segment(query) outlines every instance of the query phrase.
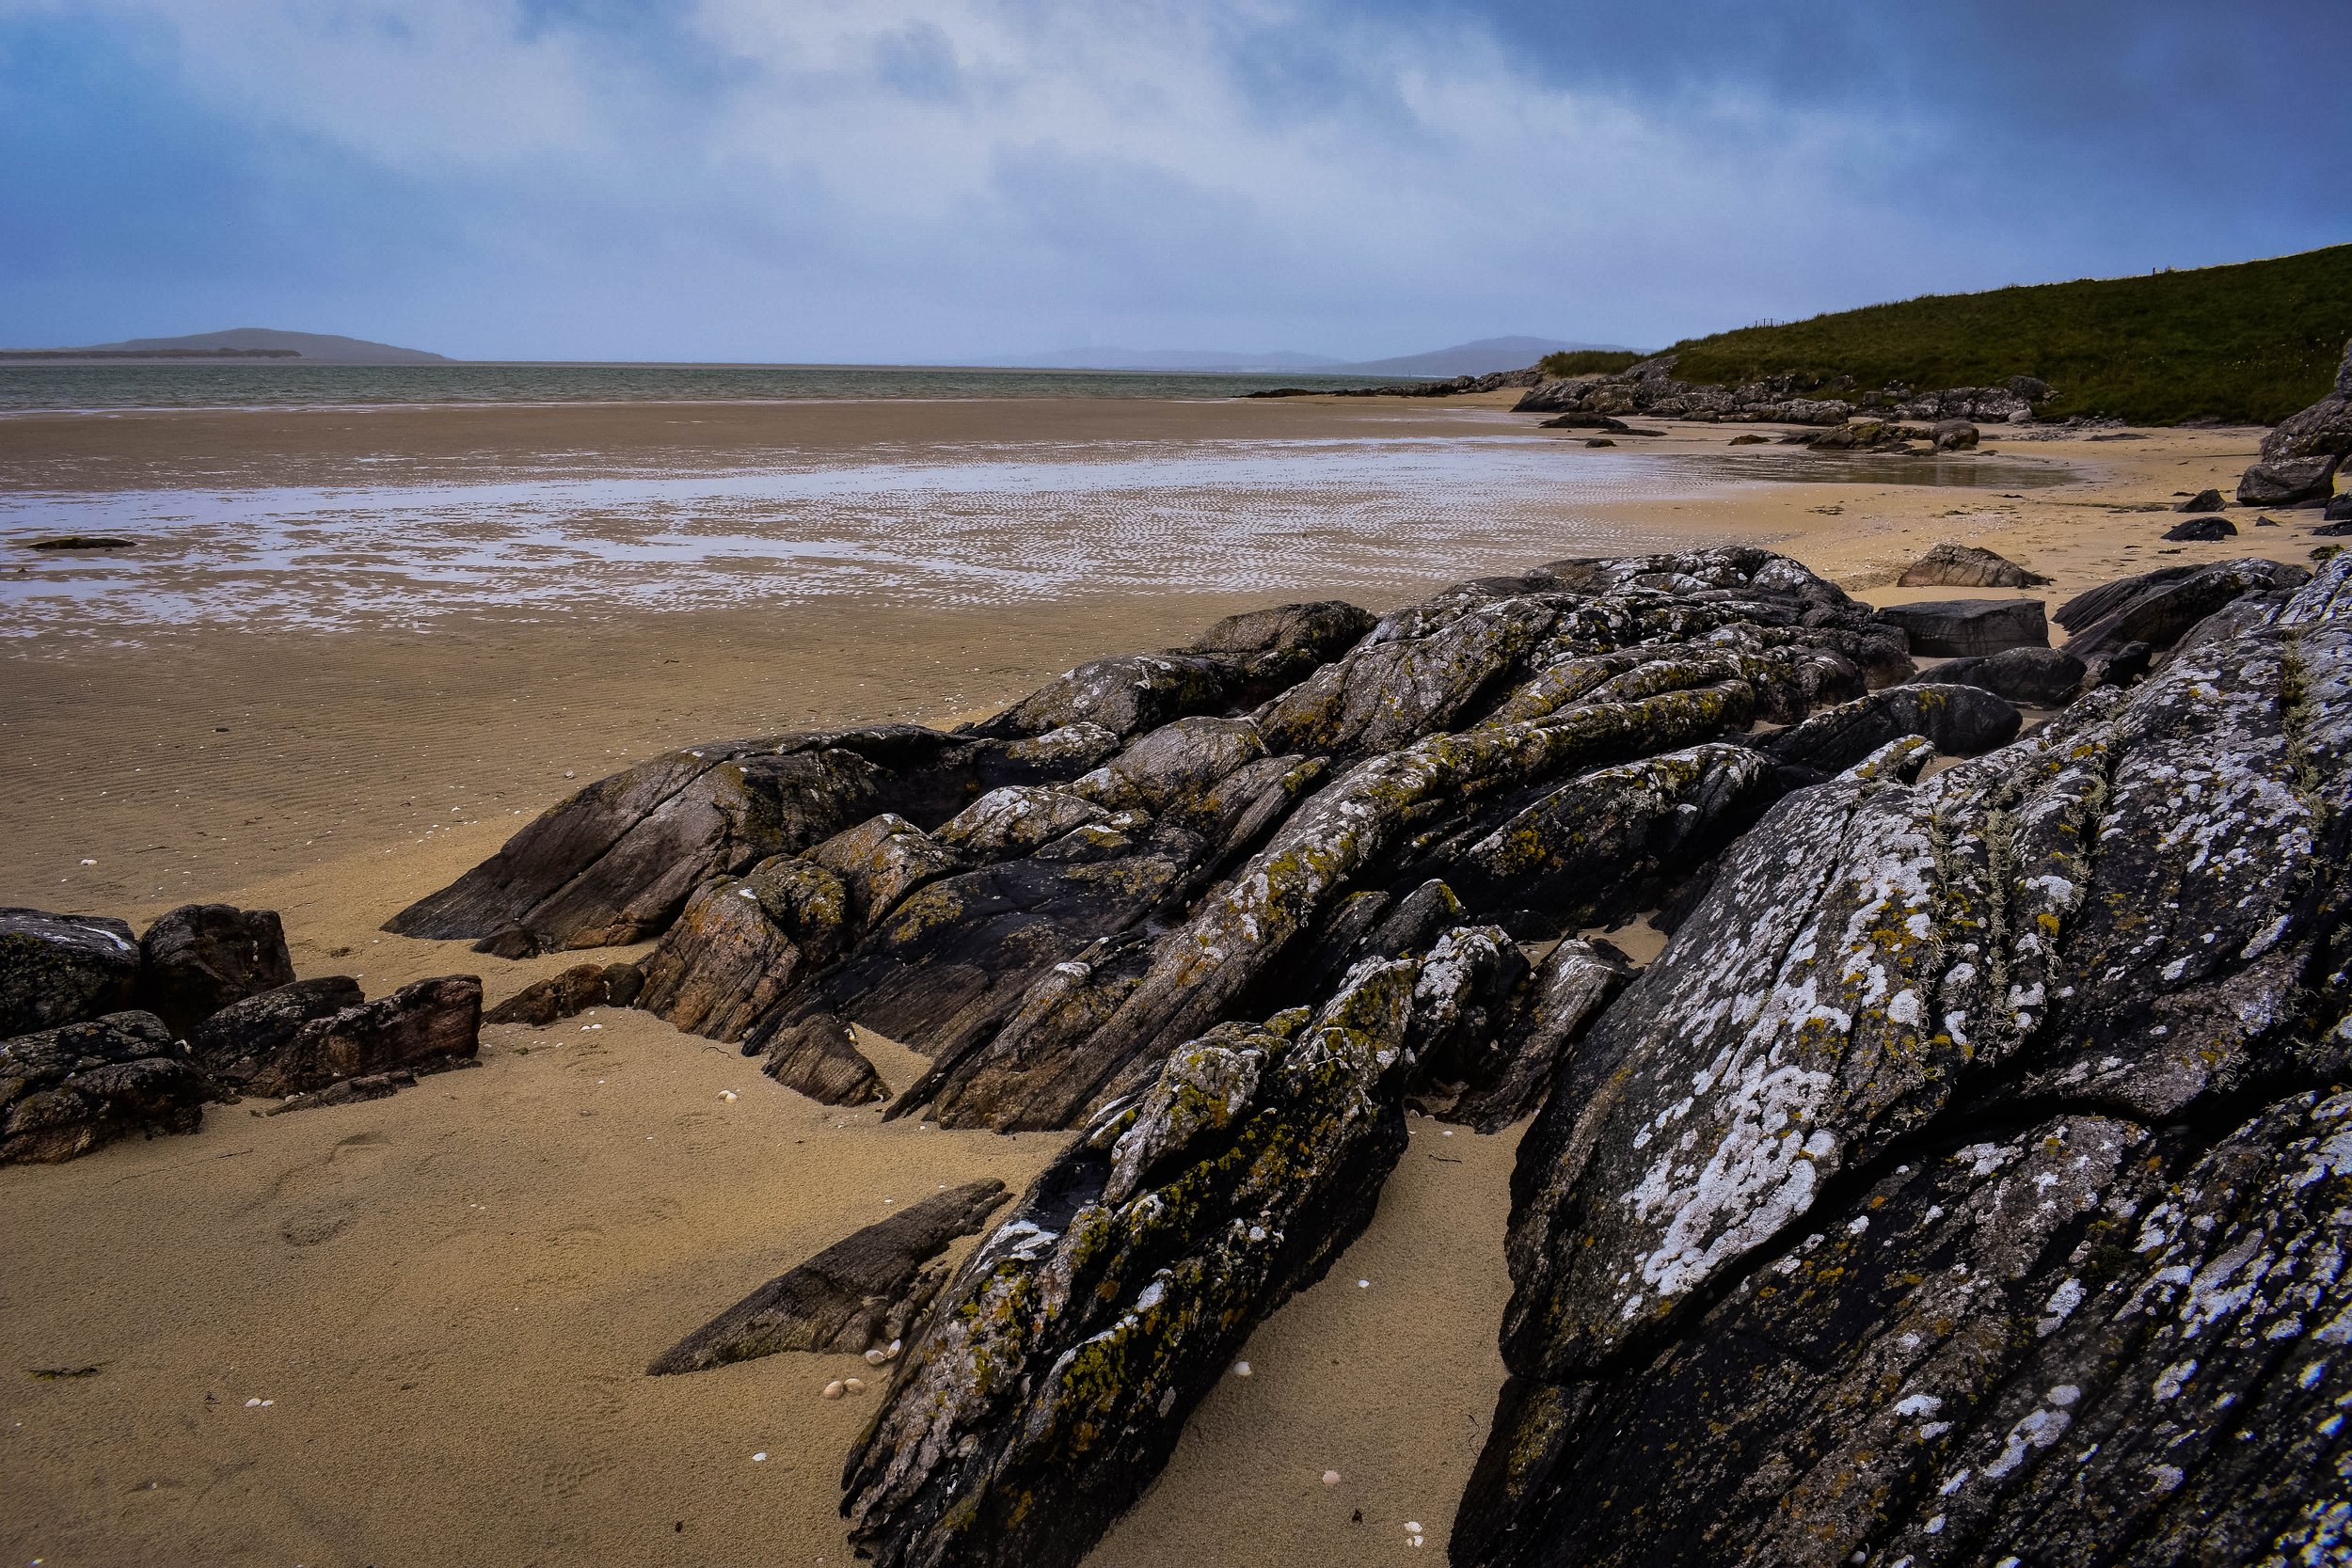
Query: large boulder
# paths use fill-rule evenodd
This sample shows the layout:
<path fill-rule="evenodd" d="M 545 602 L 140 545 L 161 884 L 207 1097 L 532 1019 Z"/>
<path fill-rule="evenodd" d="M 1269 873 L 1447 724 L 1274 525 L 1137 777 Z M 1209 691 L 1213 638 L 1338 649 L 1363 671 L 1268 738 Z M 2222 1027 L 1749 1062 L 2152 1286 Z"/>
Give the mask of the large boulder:
<path fill-rule="evenodd" d="M 1987 549 L 1947 542 L 1938 544 L 1901 575 L 1898 585 L 1905 588 L 1940 586 L 2016 588 L 2045 584 L 2051 580 Z"/>
<path fill-rule="evenodd" d="M 836 1105 L 861 1105 L 889 1099 L 889 1090 L 868 1058 L 858 1048 L 850 1027 L 834 1014 L 821 1012 L 800 1020 L 760 1041 L 761 1070 L 774 1080 L 819 1102 Z"/>
<path fill-rule="evenodd" d="M 1586 1034 L 1521 1148 L 1508 1254 L 1515 1286 L 1502 1341 L 1511 1378 L 1455 1528 L 1454 1561 L 1481 1567 L 1677 1560 L 1731 1562 L 2255 1561 L 2319 1539 L 2347 1450 L 2332 1414 L 2352 1382 L 2332 1353 L 2352 1284 L 2335 1265 L 2337 1213 L 2352 1194 L 2338 1155 L 2352 1102 L 2329 1096 L 2352 1069 L 2352 992 L 2344 978 L 2352 858 L 2352 564 L 2337 564 L 2249 634 L 2192 648 L 2141 688 L 2087 696 L 2025 741 L 1920 780 L 1926 748 L 1900 740 L 1843 777 L 1788 798 L 1733 850 L 1668 949 Z"/>
<path fill-rule="evenodd" d="M 2235 536 L 2239 531 L 2229 518 L 2219 515 L 2202 515 L 2191 517 L 2167 530 L 2162 538 L 2174 542 L 2211 542 Z"/>
<path fill-rule="evenodd" d="M 1926 601 L 1885 607 L 1877 611 L 1880 619 L 1903 630 L 1915 657 L 1982 657 L 2020 646 L 2047 646 L 2048 637 L 2042 601 L 2028 599 L 1964 599 Z"/>
<path fill-rule="evenodd" d="M 215 1090 L 202 1071 L 176 1053 L 170 1031 L 152 1014 L 127 1010 L 0 1040 L 0 1164 L 57 1162 L 72 1158 L 108 1142 L 131 1135 L 194 1132 Z"/>
<path fill-rule="evenodd" d="M 452 1066 L 472 1059 L 477 1050 L 483 990 L 478 976 L 456 975 L 416 981 L 373 1002 L 365 1002 L 302 1024 L 283 1047 L 252 1075 L 246 1087 L 257 1095 L 288 1096 L 320 1090 L 340 1080 L 398 1069 L 419 1070 Z"/>
<path fill-rule="evenodd" d="M 977 1232 L 1007 1196 L 1002 1180 L 984 1179 L 930 1196 L 848 1237 L 769 1281 L 655 1359 L 647 1368 L 648 1375 L 682 1374 L 789 1351 L 860 1354 L 883 1347 L 883 1357 L 894 1356 L 945 1281 L 946 1270 L 934 1262 L 955 1239 Z"/>
<path fill-rule="evenodd" d="M 105 917 L 53 913 L 29 908 L 0 909 L 0 1037 L 26 1034 L 121 1010 L 133 1003 L 140 974 L 140 949 L 128 924 Z"/>
<path fill-rule="evenodd" d="M 140 938 L 143 971 L 140 987 L 142 1004 L 176 1033 L 185 1035 L 201 1021 L 232 1003 L 294 982 L 295 975 L 278 914 L 270 911 L 246 911 L 224 903 L 178 907 L 157 919 Z"/>
<path fill-rule="evenodd" d="M 2310 456 L 2260 462 L 2245 469 L 2236 490 L 2236 498 L 2241 505 L 2285 507 L 2324 504 L 2332 494 L 2335 472 L 2343 459 L 2339 456 Z"/>
<path fill-rule="evenodd" d="M 586 962 L 579 964 L 528 986 L 483 1014 L 484 1024 L 540 1027 L 602 1006 L 626 1006 L 635 1002 L 644 988 L 644 971 L 636 964 Z"/>

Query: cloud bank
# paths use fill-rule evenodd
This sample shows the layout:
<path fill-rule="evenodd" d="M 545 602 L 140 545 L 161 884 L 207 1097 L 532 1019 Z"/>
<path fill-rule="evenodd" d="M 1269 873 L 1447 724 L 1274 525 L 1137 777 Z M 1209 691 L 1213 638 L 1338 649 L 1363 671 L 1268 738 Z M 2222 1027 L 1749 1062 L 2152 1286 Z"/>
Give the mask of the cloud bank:
<path fill-rule="evenodd" d="M 944 361 L 1093 342 L 1187 348 L 1294 348 L 1360 358 L 1517 331 L 1651 346 L 1688 333 L 1931 291 L 2237 260 L 2352 239 L 2352 109 L 2328 74 L 2352 56 L 2352 14 L 2340 5 L 2021 5 L 1616 6 L 1212 0 L 1190 6 L 890 0 L 854 6 L 742 0 L 0 0 L 0 341 L 46 344 L 254 324 L 356 333 L 469 356 Z"/>

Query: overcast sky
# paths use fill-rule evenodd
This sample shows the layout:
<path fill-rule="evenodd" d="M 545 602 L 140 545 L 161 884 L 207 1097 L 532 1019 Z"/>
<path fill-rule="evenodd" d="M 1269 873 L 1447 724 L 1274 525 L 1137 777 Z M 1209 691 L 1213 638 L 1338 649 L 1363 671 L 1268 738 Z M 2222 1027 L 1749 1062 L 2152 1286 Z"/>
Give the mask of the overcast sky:
<path fill-rule="evenodd" d="M 1091 344 L 1382 356 L 1511 332 L 1650 347 L 1697 332 L 1923 293 L 2237 261 L 2352 240 L 2352 3 L 2034 1 L 1545 5 L 1536 0 L 1153 0 L 1153 4 L 720 0 L 0 0 L 0 342 L 35 346 L 257 325 L 350 333 L 467 356 L 936 361 Z"/>

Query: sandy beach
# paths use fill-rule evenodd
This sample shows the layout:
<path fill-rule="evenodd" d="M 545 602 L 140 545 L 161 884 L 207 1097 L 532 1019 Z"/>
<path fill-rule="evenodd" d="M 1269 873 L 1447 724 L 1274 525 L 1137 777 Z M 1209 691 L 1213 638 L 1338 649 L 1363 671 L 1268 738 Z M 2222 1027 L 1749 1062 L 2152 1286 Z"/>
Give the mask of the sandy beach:
<path fill-rule="evenodd" d="M 299 974 L 355 974 L 370 994 L 427 974 L 480 972 L 494 1002 L 578 955 L 508 962 L 378 929 L 581 783 L 685 742 L 894 718 L 940 724 L 995 708 L 1085 657 L 1177 643 L 1221 614 L 1331 595 L 1384 610 L 1457 578 L 1563 557 L 1743 541 L 1779 547 L 1874 602 L 1980 593 L 1893 588 L 1901 567 L 1943 539 L 1986 546 L 2053 578 L 2046 601 L 2153 566 L 2258 556 L 2308 564 L 2315 511 L 2203 545 L 2163 542 L 2178 497 L 2235 482 L 2262 433 L 2206 428 L 2019 440 L 1988 427 L 1981 455 L 1906 460 L 1726 445 L 1749 427 L 1683 424 L 1602 451 L 1508 412 L 1509 393 L 1481 399 L 580 407 L 15 416 L 0 427 L 0 902 L 144 920 L 192 898 L 280 911 Z M 735 1053 L 632 1011 L 603 1011 L 546 1029 L 485 1029 L 481 1065 L 378 1102 L 262 1118 L 250 1103 L 213 1108 L 198 1134 L 118 1145 L 65 1166 L 0 1169 L 1 1550 L 49 1563 L 842 1563 L 839 1463 L 871 1402 L 816 1397 L 852 1359 L 789 1354 L 682 1378 L 644 1377 L 645 1360 L 758 1282 L 914 1196 L 989 1174 L 1019 1187 L 1062 1138 L 951 1132 L 819 1106 L 769 1082 Z M 1402 1552 L 1406 1519 L 1441 1542 L 1494 1403 L 1513 1132 L 1485 1138 L 1421 1121 L 1370 1232 L 1251 1339 L 1253 1377 L 1219 1386 L 1155 1487 L 1089 1560 L 1121 1568 L 1367 1561 Z M 305 490 L 276 555 L 239 545 L 239 508 Z M 134 530 L 133 551 L 67 559 L 29 545 L 99 521 Z M 688 548 L 699 531 L 738 538 L 790 525 L 800 554 Z M 647 474 L 726 483 L 726 504 L 628 490 Z M 1295 464 L 1326 463 L 1334 517 L 1318 520 Z M 868 1052 L 895 1089 L 922 1058 L 873 1037 Z M 367 559 L 339 561 L 331 515 L 365 523 Z M 215 498 L 175 520 L 157 495 Z"/>

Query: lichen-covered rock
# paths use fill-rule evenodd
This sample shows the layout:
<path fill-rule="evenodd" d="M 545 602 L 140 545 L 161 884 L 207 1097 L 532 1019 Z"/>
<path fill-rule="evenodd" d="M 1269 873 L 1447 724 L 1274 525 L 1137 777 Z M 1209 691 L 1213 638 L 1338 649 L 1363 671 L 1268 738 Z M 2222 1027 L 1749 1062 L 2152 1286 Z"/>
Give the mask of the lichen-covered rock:
<path fill-rule="evenodd" d="M 1945 752 L 1971 756 L 2008 743 L 2019 733 L 2022 719 L 2013 704 L 1978 686 L 1922 682 L 1889 688 L 1812 716 L 1800 724 L 1765 739 L 1763 749 L 1772 759 L 1786 766 L 1819 773 L 1835 773 L 1856 764 L 1892 741 L 1907 736 L 1924 738 Z"/>
<path fill-rule="evenodd" d="M 776 1031 L 760 1040 L 761 1070 L 780 1083 L 823 1104 L 860 1105 L 889 1099 L 889 1090 L 869 1060 L 858 1049 L 850 1026 L 834 1014 L 819 1012 Z"/>
<path fill-rule="evenodd" d="M 1288 605 L 1230 616 L 1213 625 L 1183 651 L 1226 656 L 1238 663 L 1239 693 L 1243 701 L 1255 701 L 1294 685 L 1322 664 L 1341 656 L 1374 627 L 1376 618 L 1370 612 L 1342 600 Z"/>
<path fill-rule="evenodd" d="M 141 953 L 129 925 L 115 919 L 11 908 L 0 910 L 0 1037 L 27 1034 L 122 1010 L 134 1000 L 139 974 Z"/>
<path fill-rule="evenodd" d="M 1260 1320 L 1327 1268 L 1368 1221 L 1380 1183 L 1406 1146 L 1402 1099 L 1415 1062 L 1405 1042 L 1414 1017 L 1415 963 L 1369 963 L 1312 1019 L 1295 1012 L 1259 1025 L 1230 1024 L 1172 1053 L 1141 1096 L 1112 1108 L 1032 1185 L 1012 1216 L 985 1240 L 942 1297 L 924 1334 L 910 1344 L 883 1403 L 844 1472 L 852 1543 L 884 1568 L 1069 1568 L 1160 1470 L 1189 1413 Z"/>
<path fill-rule="evenodd" d="M 2337 1267 L 2344 1106 L 2323 1097 L 2351 1068 L 2352 640 L 2342 565 L 2297 595 L 2268 628 L 2190 651 L 2136 691 L 2094 693 L 2020 743 L 1914 784 L 1923 746 L 1903 740 L 1848 775 L 1787 799 L 1734 849 L 1674 942 L 1583 1037 L 1522 1147 L 1509 1250 L 1515 1288 L 1502 1338 L 1512 1380 L 1456 1529 L 1454 1560 L 1485 1566 L 1687 1560 L 1740 1562 L 2243 1561 L 2298 1554 L 2344 1498 L 2328 1413 L 2332 1324 L 2352 1307 Z"/>
<path fill-rule="evenodd" d="M 1097 725 L 1123 738 L 1184 716 L 1220 710 L 1236 692 L 1242 677 L 1234 660 L 1206 654 L 1129 655 L 1093 661 L 1076 668 L 1013 706 L 971 727 L 976 735 L 1004 737 L 1029 736 L 1078 722 Z"/>
<path fill-rule="evenodd" d="M 60 1162 L 130 1134 L 194 1132 L 215 1089 L 201 1069 L 176 1053 L 170 1031 L 150 1012 L 123 1011 L 0 1040 L 0 1164 Z"/>
<path fill-rule="evenodd" d="M 206 1071 L 228 1085 L 240 1085 L 252 1078 L 290 1042 L 305 1024 L 360 1005 L 365 1000 L 358 983 L 349 976 L 333 975 L 299 980 L 236 1001 L 212 1014 L 187 1032 L 186 1039 L 193 1059 Z"/>
<path fill-rule="evenodd" d="M 933 1262 L 955 1239 L 977 1232 L 1007 1196 L 1003 1181 L 985 1179 L 933 1195 L 856 1232 L 760 1287 L 650 1363 L 648 1375 L 681 1374 L 790 1351 L 860 1354 L 874 1346 L 896 1347 L 907 1339 L 946 1276 Z"/>
<path fill-rule="evenodd" d="M 896 814 L 884 813 L 827 839 L 809 851 L 808 860 L 838 876 L 847 889 L 849 924 L 867 927 L 882 920 L 906 895 L 926 883 L 965 869 L 968 863 L 960 854 Z"/>
<path fill-rule="evenodd" d="M 1157 814 L 1208 788 L 1267 753 L 1256 725 L 1247 719 L 1193 718 L 1176 721 L 1143 736 L 1105 765 L 1073 782 L 1070 792 L 1110 811 L 1136 810 Z"/>
<path fill-rule="evenodd" d="M 1359 755 L 1399 747 L 1434 729 L 1445 727 L 1516 665 L 1557 620 L 1559 606 L 1534 597 L 1462 605 L 1440 598 L 1387 616 L 1347 657 L 1322 669 L 1277 702 L 1259 725 L 1269 747 L 1279 752 Z"/>
<path fill-rule="evenodd" d="M 930 835 L 936 844 L 977 860 L 994 860 L 1030 853 L 1078 827 L 1105 820 L 1111 814 L 1073 789 L 1032 786 L 1006 786 L 983 796 Z M 957 862 L 942 860 L 944 870 L 962 869 Z"/>
<path fill-rule="evenodd" d="M 1923 683 L 1948 686 L 1970 686 L 1988 691 L 2015 705 L 2046 708 L 2061 707 L 2079 692 L 2089 672 L 2085 663 L 2069 649 L 2018 648 L 1983 657 L 1950 659 L 1939 664 L 1921 677 Z M 1939 750 L 1964 750 L 1938 740 Z"/>
<path fill-rule="evenodd" d="M 2045 584 L 2051 580 L 1987 549 L 1945 541 L 1936 545 L 1899 577 L 1898 585 L 1904 588 L 1942 586 L 1962 587 L 2026 587 Z"/>
<path fill-rule="evenodd" d="M 270 911 L 246 911 L 224 903 L 178 907 L 157 919 L 140 938 L 142 970 L 139 990 L 143 1006 L 183 1036 L 206 1018 L 232 1003 L 294 982 L 294 972 L 278 914 Z"/>
<path fill-rule="evenodd" d="M 246 1086 L 256 1095 L 283 1096 L 318 1090 L 338 1080 L 404 1069 L 419 1070 L 472 1059 L 477 1050 L 483 989 L 477 976 L 456 975 L 416 981 L 386 996 L 303 1023 L 287 1043 L 254 1074 Z"/>
<path fill-rule="evenodd" d="M 2352 456 L 2352 341 L 2348 341 L 2331 390 L 2312 404 L 2280 421 L 2264 439 L 2259 455 L 2266 462 L 2320 457 Z"/>
<path fill-rule="evenodd" d="M 2048 645 L 2042 601 L 2024 599 L 1968 599 L 1926 601 L 1884 607 L 1878 611 L 1880 618 L 1904 631 L 1914 656 L 1941 657 L 1982 657 L 2017 647 Z"/>

